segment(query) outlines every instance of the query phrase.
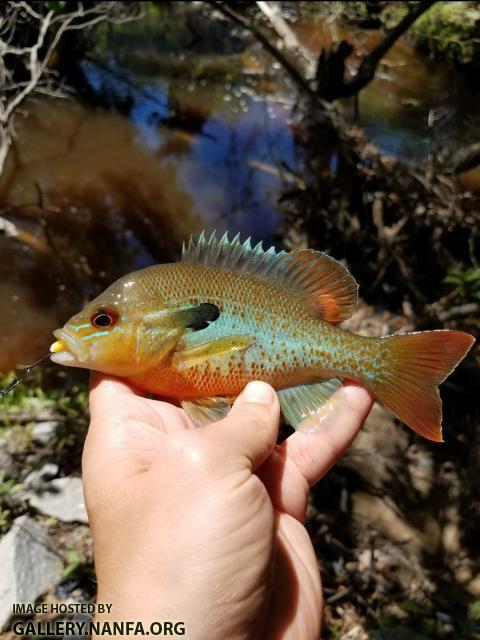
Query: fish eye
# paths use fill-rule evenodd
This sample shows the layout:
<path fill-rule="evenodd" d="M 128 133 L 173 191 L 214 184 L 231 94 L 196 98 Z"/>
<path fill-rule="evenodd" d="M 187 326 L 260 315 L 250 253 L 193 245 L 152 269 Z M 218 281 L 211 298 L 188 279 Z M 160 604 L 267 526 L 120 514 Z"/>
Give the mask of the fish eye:
<path fill-rule="evenodd" d="M 92 315 L 91 320 L 92 325 L 98 328 L 107 328 L 114 325 L 118 318 L 118 314 L 114 310 L 106 309 L 101 308 Z"/>

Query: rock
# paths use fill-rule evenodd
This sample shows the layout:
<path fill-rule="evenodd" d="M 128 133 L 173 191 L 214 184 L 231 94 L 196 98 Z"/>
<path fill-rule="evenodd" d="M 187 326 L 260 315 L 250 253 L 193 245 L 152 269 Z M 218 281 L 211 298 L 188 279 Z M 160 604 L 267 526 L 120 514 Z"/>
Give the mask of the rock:
<path fill-rule="evenodd" d="M 10 530 L 3 538 L 0 543 L 0 632 L 6 628 L 12 615 L 12 608 L 14 603 L 32 603 L 50 587 L 60 580 L 63 564 L 61 558 L 48 548 L 48 543 L 46 535 L 38 524 L 27 516 L 21 516 L 15 520 Z"/>
<path fill-rule="evenodd" d="M 436 470 L 434 465 L 432 452 L 424 449 L 420 444 L 415 443 L 410 445 L 406 453 L 406 458 L 408 461 L 408 473 L 411 484 L 421 497 L 426 498 L 431 491 L 434 483 Z"/>
<path fill-rule="evenodd" d="M 69 477 L 56 478 L 42 484 L 39 488 L 25 492 L 25 496 L 31 506 L 41 513 L 47 516 L 52 516 L 63 522 L 73 522 L 88 523 L 88 519 L 85 507 L 82 482 L 79 477 L 67 476 Z"/>
<path fill-rule="evenodd" d="M 46 483 L 57 475 L 59 471 L 59 467 L 57 464 L 46 462 L 40 468 L 32 470 L 26 477 L 23 482 L 23 483 L 27 489 L 38 489 L 44 486 Z"/>
<path fill-rule="evenodd" d="M 52 440 L 54 439 L 59 422 L 53 420 L 37 422 L 32 428 L 31 434 L 33 442 L 44 445 L 48 444 Z"/>
<path fill-rule="evenodd" d="M 4 436 L 4 438 L 0 438 L 0 469 L 2 469 L 4 476 L 9 477 L 16 475 L 18 470 L 13 457 L 9 450 L 7 448 L 7 440 Z"/>

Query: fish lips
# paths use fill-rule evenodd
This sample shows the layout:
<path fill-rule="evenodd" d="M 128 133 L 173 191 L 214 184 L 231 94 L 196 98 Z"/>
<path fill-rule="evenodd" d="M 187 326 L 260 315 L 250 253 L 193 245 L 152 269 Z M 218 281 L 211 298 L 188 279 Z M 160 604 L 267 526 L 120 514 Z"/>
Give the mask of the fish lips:
<path fill-rule="evenodd" d="M 61 351 L 51 354 L 51 360 L 56 363 L 65 365 L 85 362 L 88 356 L 88 347 L 74 336 L 64 329 L 56 329 L 53 333 L 57 340 L 62 341 L 66 344 L 68 351 Z"/>

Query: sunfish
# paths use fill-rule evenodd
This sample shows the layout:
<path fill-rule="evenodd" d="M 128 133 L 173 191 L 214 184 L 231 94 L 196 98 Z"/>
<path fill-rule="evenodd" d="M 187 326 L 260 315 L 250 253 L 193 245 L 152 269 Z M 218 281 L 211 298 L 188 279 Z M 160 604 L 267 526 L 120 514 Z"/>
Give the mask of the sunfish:
<path fill-rule="evenodd" d="M 227 413 L 234 399 L 250 380 L 263 380 L 276 388 L 285 419 L 294 427 L 319 410 L 346 378 L 358 381 L 403 422 L 423 437 L 442 442 L 442 409 L 438 386 L 464 357 L 475 340 L 465 332 L 444 330 L 408 333 L 377 338 L 360 336 L 342 329 L 337 325 L 351 316 L 357 301 L 357 284 L 344 265 L 323 253 L 311 250 L 276 251 L 240 242 L 239 235 L 230 241 L 227 234 L 218 239 L 214 232 L 209 239 L 202 233 L 198 240 L 184 244 L 181 262 L 152 266 L 126 275 L 114 283 L 53 334 L 57 340 L 51 347 L 51 360 L 63 365 L 87 368 L 124 378 L 139 388 L 157 395 L 177 399 L 196 424 L 202 425 L 218 419 Z"/>

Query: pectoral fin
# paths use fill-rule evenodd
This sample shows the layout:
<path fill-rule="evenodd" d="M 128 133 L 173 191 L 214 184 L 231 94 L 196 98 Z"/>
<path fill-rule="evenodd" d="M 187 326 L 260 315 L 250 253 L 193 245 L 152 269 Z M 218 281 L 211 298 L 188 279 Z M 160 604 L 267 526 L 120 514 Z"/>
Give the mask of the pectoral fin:
<path fill-rule="evenodd" d="M 195 426 L 200 427 L 206 426 L 213 422 L 219 421 L 227 415 L 231 408 L 234 398 L 220 397 L 212 397 L 193 400 L 185 400 L 181 402 L 182 407 L 191 419 Z"/>
<path fill-rule="evenodd" d="M 205 361 L 208 361 L 231 353 L 245 350 L 255 342 L 255 338 L 247 336 L 230 336 L 209 341 L 190 348 L 181 348 L 175 352 L 172 361 L 173 366 L 179 370 L 184 370 L 199 364 Z"/>
<path fill-rule="evenodd" d="M 153 356 L 157 363 L 162 361 L 173 352 L 188 329 L 199 330 L 207 327 L 209 323 L 219 318 L 219 310 L 216 305 L 208 303 L 202 303 L 197 305 L 190 305 L 174 308 L 166 308 L 153 311 L 144 315 L 136 330 L 136 366 L 140 368 L 147 368 Z"/>

